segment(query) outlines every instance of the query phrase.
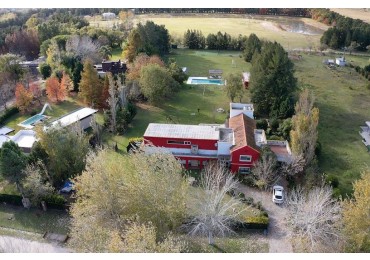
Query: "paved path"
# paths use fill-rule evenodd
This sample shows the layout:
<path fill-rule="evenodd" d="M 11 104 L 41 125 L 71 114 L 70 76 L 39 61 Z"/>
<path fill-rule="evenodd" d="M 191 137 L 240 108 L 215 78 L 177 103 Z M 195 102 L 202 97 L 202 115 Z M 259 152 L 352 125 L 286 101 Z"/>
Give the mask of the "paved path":
<path fill-rule="evenodd" d="M 71 252 L 65 248 L 60 247 L 56 245 L 48 243 L 43 243 L 36 241 L 27 240 L 15 237 L 7 236 L 0 236 L 0 253 L 66 253 Z"/>
<path fill-rule="evenodd" d="M 246 197 L 252 197 L 255 203 L 261 201 L 263 206 L 269 214 L 269 220 L 270 220 L 268 232 L 269 252 L 272 253 L 293 253 L 292 247 L 287 235 L 286 228 L 284 222 L 284 218 L 287 214 L 287 209 L 282 206 L 279 206 L 272 202 L 272 192 L 263 192 L 258 190 L 254 188 L 249 187 L 239 183 L 238 191 L 244 193 Z"/>

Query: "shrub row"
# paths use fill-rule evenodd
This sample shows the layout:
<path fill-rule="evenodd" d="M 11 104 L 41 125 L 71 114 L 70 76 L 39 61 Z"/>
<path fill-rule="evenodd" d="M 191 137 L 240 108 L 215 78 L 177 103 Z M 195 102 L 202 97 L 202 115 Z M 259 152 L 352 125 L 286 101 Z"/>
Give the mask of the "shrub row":
<path fill-rule="evenodd" d="M 46 203 L 48 208 L 57 209 L 63 210 L 68 208 L 67 204 L 66 206 L 66 201 L 63 196 L 55 194 L 43 198 Z M 5 203 L 17 206 L 23 206 L 22 201 L 22 196 L 18 195 L 0 194 L 0 203 Z"/>
<path fill-rule="evenodd" d="M 5 110 L 4 114 L 0 116 L 0 125 L 4 124 L 4 122 L 12 116 L 18 113 L 19 111 L 20 110 L 16 107 L 11 107 L 13 108 L 7 109 Z"/>

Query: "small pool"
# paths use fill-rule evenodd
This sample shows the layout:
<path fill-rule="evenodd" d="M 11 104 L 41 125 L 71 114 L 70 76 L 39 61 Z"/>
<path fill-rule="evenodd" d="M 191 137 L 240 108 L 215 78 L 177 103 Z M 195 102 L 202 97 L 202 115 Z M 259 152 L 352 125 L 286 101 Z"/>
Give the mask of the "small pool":
<path fill-rule="evenodd" d="M 220 79 L 211 79 L 204 77 L 189 77 L 188 81 L 187 79 L 187 84 L 192 84 L 199 85 L 197 84 L 216 85 L 224 85 L 224 80 Z"/>
<path fill-rule="evenodd" d="M 38 114 L 35 115 L 18 124 L 20 126 L 27 128 L 33 128 L 34 124 L 45 119 L 46 117 L 46 116 Z"/>

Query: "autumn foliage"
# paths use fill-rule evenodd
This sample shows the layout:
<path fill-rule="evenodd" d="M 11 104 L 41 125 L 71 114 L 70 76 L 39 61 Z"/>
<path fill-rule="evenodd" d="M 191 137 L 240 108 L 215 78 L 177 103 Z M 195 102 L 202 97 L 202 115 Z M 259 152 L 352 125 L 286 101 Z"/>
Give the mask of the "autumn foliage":
<path fill-rule="evenodd" d="M 47 79 L 46 84 L 46 91 L 48 98 L 53 102 L 57 102 L 66 100 L 65 99 L 67 94 L 67 90 L 65 84 L 60 84 L 57 77 L 51 77 Z M 63 82 L 63 77 L 62 80 Z"/>
<path fill-rule="evenodd" d="M 21 112 L 24 113 L 29 109 L 33 99 L 33 95 L 30 90 L 28 90 L 21 84 L 17 84 L 15 92 L 16 100 L 16 105 Z"/>
<path fill-rule="evenodd" d="M 165 67 L 165 65 L 158 55 L 149 56 L 145 54 L 140 54 L 135 58 L 134 62 L 128 65 L 129 70 L 127 75 L 127 79 L 132 80 L 138 80 L 140 77 L 141 69 L 145 66 L 149 65 L 150 64 L 157 64 L 161 67 Z"/>

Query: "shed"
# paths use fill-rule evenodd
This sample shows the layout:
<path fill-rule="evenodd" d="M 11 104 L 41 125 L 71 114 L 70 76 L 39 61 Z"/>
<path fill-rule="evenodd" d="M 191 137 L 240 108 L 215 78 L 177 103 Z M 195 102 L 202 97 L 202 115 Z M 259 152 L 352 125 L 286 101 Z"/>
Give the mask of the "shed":
<path fill-rule="evenodd" d="M 338 57 L 340 58 L 336 58 L 335 62 L 338 66 L 342 66 L 342 67 L 346 65 L 346 62 L 345 57 Z"/>
<path fill-rule="evenodd" d="M 93 109 L 91 108 L 85 107 L 74 111 L 56 120 L 51 123 L 51 127 L 55 127 L 59 125 L 62 127 L 66 127 L 75 123 L 80 122 L 80 124 L 83 131 L 91 126 L 91 121 L 93 114 L 95 114 L 98 110 Z M 45 130 L 49 127 L 44 127 L 44 131 Z"/>

